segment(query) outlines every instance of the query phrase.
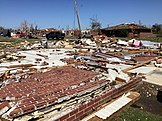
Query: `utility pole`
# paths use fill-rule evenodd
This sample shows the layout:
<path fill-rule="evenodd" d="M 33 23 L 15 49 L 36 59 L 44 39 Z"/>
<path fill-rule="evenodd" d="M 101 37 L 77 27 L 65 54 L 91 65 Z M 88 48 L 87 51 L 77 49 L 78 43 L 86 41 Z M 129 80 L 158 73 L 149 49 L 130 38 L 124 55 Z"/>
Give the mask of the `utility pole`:
<path fill-rule="evenodd" d="M 81 36 L 81 29 L 79 17 L 78 13 L 78 9 L 77 5 L 76 0 L 74 0 L 74 1 L 76 12 L 77 19 L 78 23 L 79 31 L 79 36 Z"/>

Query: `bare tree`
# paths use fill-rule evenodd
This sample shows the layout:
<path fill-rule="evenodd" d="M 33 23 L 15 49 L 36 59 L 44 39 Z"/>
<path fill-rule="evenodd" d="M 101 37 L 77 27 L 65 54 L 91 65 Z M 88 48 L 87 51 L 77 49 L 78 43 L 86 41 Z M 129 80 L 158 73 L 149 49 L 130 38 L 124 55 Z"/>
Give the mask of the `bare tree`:
<path fill-rule="evenodd" d="M 29 32 L 34 33 L 34 28 L 33 24 L 30 24 L 29 27 Z"/>
<path fill-rule="evenodd" d="M 157 24 L 157 23 L 153 25 L 152 24 L 152 29 L 153 33 L 158 34 L 159 34 L 162 29 L 162 24 Z"/>
<path fill-rule="evenodd" d="M 36 23 L 34 26 L 34 33 L 35 35 L 38 34 L 38 33 L 40 29 L 40 28 Z"/>
<path fill-rule="evenodd" d="M 101 28 L 101 24 L 98 20 L 96 15 L 96 18 L 92 17 L 94 18 L 90 18 L 91 22 L 90 25 L 91 29 L 100 29 Z"/>
<path fill-rule="evenodd" d="M 1 25 L 0 27 L 0 31 L 3 31 L 4 29 Z"/>
<path fill-rule="evenodd" d="M 139 21 L 139 25 L 142 25 L 142 23 L 140 19 Z"/>
<path fill-rule="evenodd" d="M 28 32 L 28 28 L 27 21 L 25 19 L 21 24 L 21 32 L 26 33 Z"/>

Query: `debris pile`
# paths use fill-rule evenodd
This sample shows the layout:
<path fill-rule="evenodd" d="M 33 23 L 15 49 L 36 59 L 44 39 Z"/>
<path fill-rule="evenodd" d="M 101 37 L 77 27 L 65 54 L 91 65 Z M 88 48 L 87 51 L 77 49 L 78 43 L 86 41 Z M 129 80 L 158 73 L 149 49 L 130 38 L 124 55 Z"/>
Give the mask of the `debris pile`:
<path fill-rule="evenodd" d="M 42 44 L 30 44 L 26 41 L 23 46 L 28 50 L 18 50 L 15 52 L 5 52 L 0 54 L 0 65 L 1 67 L 0 72 L 1 76 L 0 81 L 0 114 L 2 118 L 10 120 L 22 120 L 41 119 L 45 120 L 47 119 L 56 120 L 67 114 L 67 115 L 74 110 L 78 111 L 80 106 L 87 105 L 89 110 L 93 110 L 95 106 L 99 107 L 108 101 L 121 95 L 137 85 L 145 77 L 151 79 L 148 74 L 156 74 L 162 70 L 157 71 L 157 69 L 161 69 L 162 65 L 162 61 L 160 51 L 157 43 L 149 43 L 146 48 L 146 43 L 141 40 L 123 40 L 104 37 L 103 39 L 91 38 L 83 38 L 79 40 L 66 40 L 66 42 L 62 40 L 55 42 L 47 43 L 47 40 L 42 41 Z M 83 118 L 81 114 L 80 115 L 79 120 Z M 96 101 L 103 102 L 100 103 Z M 93 104 L 88 104 L 92 102 Z M 97 102 L 95 105 L 94 102 Z M 148 96 L 150 96 L 149 92 Z"/>

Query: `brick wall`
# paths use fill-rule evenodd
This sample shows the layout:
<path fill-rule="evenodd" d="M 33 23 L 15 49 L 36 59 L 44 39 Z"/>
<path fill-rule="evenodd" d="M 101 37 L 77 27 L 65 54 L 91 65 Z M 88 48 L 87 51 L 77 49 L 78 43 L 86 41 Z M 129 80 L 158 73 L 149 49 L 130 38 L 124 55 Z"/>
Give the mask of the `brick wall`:
<path fill-rule="evenodd" d="M 67 114 L 56 120 L 57 121 L 78 121 L 82 119 L 86 116 L 93 112 L 94 111 L 99 107 L 111 100 L 115 97 L 118 96 L 122 95 L 122 94 L 132 88 L 137 86 L 139 82 L 141 82 L 142 79 L 140 78 L 136 78 L 127 83 L 119 87 L 120 88 L 113 89 L 100 96 L 93 99 L 89 102 L 85 104 L 81 104 L 78 108 Z"/>
<path fill-rule="evenodd" d="M 91 30 L 91 34 L 94 36 L 98 36 L 98 34 L 100 30 Z"/>
<path fill-rule="evenodd" d="M 140 34 L 135 34 L 135 37 L 142 38 L 152 37 L 156 37 L 156 34 L 154 34 L 150 32 L 140 32 Z M 133 32 L 132 34 L 131 31 L 128 35 L 128 37 L 133 38 L 134 38 Z"/>
<path fill-rule="evenodd" d="M 139 35 L 140 38 L 151 37 L 156 37 L 156 35 L 152 33 L 141 32 Z"/>
<path fill-rule="evenodd" d="M 139 34 L 133 34 L 131 31 L 128 35 L 129 38 L 139 37 Z"/>

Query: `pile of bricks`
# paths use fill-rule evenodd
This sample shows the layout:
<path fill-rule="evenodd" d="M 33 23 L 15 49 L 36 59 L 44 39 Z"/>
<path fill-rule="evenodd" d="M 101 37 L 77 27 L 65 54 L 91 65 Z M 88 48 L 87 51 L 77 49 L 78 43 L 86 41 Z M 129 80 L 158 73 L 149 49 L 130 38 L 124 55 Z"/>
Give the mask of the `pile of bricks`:
<path fill-rule="evenodd" d="M 82 104 L 76 109 L 65 115 L 61 117 L 54 121 L 78 121 L 84 118 L 84 117 L 88 115 L 94 111 L 99 107 L 111 100 L 118 95 L 118 96 L 123 94 L 125 92 L 132 88 L 137 86 L 140 81 L 141 83 L 142 79 L 143 78 L 135 78 L 131 80 L 130 81 L 129 83 L 125 83 L 125 84 L 117 88 L 112 89 L 108 91 L 102 95 L 99 96 L 93 99 L 87 103 L 83 104 Z"/>
<path fill-rule="evenodd" d="M 95 72 L 84 70 L 78 69 L 71 67 L 66 66 L 68 67 L 60 67 L 44 73 L 36 73 L 25 79 L 20 82 L 10 84 L 5 87 L 0 89 L 0 98 L 2 102 L 6 101 L 15 103 L 16 105 L 15 109 L 9 113 L 9 117 L 14 118 L 12 117 L 17 117 L 37 110 L 40 109 L 59 103 L 65 100 L 68 100 L 75 96 L 80 96 L 96 89 L 103 85 L 109 83 L 105 80 L 97 80 L 97 75 Z M 9 107 L 9 103 L 5 103 L 7 104 L 5 105 Z M 91 81 L 92 78 L 95 81 Z"/>

